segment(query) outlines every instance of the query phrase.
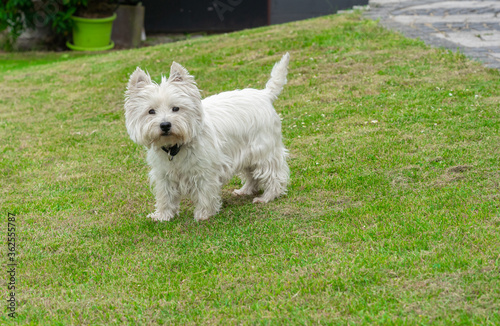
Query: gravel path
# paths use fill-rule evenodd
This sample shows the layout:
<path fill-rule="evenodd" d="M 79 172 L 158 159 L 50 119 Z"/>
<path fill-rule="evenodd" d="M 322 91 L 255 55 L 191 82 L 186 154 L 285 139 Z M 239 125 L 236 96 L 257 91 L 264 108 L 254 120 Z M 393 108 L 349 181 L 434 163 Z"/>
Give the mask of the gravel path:
<path fill-rule="evenodd" d="M 458 49 L 467 56 L 481 62 L 486 66 L 491 68 L 500 69 L 500 0 L 477 0 L 473 1 L 467 0 L 444 1 L 432 0 L 369 0 L 369 10 L 365 11 L 365 16 L 372 19 L 379 19 L 381 24 L 387 28 L 401 32 L 406 36 L 412 38 L 419 38 L 430 45 L 449 49 L 454 51 Z"/>

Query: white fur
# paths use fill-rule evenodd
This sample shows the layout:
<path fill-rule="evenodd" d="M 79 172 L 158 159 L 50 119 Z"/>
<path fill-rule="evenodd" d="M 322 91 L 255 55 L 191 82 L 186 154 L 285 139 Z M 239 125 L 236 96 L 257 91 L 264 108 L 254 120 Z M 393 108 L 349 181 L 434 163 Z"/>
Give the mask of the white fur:
<path fill-rule="evenodd" d="M 286 81 L 289 54 L 287 53 L 273 68 L 270 79 L 263 90 L 247 89 L 224 92 L 201 100 L 201 96 L 193 77 L 180 65 L 174 62 L 171 67 L 169 79 L 162 77 L 161 83 L 157 84 L 151 80 L 150 76 L 139 68 L 131 75 L 126 92 L 125 113 L 127 130 L 132 140 L 148 149 L 147 160 L 151 168 L 150 179 L 156 194 L 156 211 L 148 216 L 155 220 L 168 221 L 178 213 L 181 196 L 189 196 L 195 205 L 194 216 L 196 220 L 205 220 L 219 211 L 221 204 L 221 188 L 233 175 L 238 174 L 245 183 L 242 188 L 233 192 L 236 195 L 254 195 L 261 189 L 264 193 L 259 197 L 254 198 L 253 202 L 266 203 L 285 193 L 289 175 L 289 169 L 286 162 L 287 152 L 282 142 L 281 131 L 281 122 L 272 104 L 281 91 Z M 181 146 L 178 154 L 172 157 L 163 150 L 163 146 L 168 148 L 177 144 Z M 167 134 L 159 128 L 162 122 L 170 122 L 171 128 Z M 179 111 L 174 111 L 173 107 L 178 107 Z"/>

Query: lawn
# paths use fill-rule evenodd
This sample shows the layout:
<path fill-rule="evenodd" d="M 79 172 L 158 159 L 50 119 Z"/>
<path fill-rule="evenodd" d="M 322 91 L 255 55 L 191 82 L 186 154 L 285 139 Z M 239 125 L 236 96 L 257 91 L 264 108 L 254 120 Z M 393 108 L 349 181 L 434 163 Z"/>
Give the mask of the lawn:
<path fill-rule="evenodd" d="M 500 72 L 483 67 L 459 54 L 430 48 L 420 41 L 407 39 L 351 13 L 132 50 L 80 56 L 44 56 L 32 63 L 21 61 L 0 67 L 0 167 L 2 172 L 1 207 L 5 261 L 0 283 L 7 299 L 8 275 L 6 271 L 8 213 L 16 214 L 16 317 L 12 319 L 4 308 L 0 324 L 61 325 L 151 325 L 290 324 L 499 325 L 500 296 Z M 288 83 L 274 106 L 283 119 L 283 140 L 290 153 L 291 179 L 287 195 L 265 205 L 252 205 L 252 197 L 234 198 L 230 192 L 240 184 L 236 177 L 223 190 L 222 212 L 203 223 L 194 222 L 191 202 L 182 201 L 180 216 L 170 222 L 156 223 L 145 217 L 154 210 L 154 197 L 149 186 L 145 150 L 129 140 L 124 123 L 123 100 L 128 77 L 138 65 L 148 70 L 157 82 L 175 59 L 193 73 L 204 96 L 243 87 L 263 88 L 273 65 L 287 50 L 291 55 Z"/>

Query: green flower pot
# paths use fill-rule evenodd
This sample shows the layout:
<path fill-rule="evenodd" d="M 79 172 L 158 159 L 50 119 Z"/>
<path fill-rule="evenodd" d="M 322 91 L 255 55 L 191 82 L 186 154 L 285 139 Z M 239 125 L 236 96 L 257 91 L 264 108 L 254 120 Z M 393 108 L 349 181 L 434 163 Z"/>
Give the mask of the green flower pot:
<path fill-rule="evenodd" d="M 113 16 L 105 18 L 85 18 L 72 16 L 72 20 L 74 21 L 73 32 L 73 45 L 68 41 L 66 44 L 70 49 L 78 51 L 102 51 L 112 49 L 115 43 L 111 41 L 111 34 L 113 22 L 116 18 L 116 14 L 113 14 Z"/>

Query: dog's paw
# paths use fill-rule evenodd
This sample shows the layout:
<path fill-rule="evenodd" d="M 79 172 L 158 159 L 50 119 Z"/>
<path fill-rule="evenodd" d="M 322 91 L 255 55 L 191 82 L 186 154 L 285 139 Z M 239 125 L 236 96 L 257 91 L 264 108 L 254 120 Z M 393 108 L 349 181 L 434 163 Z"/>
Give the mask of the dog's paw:
<path fill-rule="evenodd" d="M 257 197 L 253 199 L 253 203 L 255 204 L 256 203 L 267 203 L 270 201 L 263 197 Z"/>
<path fill-rule="evenodd" d="M 241 189 L 235 189 L 232 193 L 233 196 L 242 196 L 251 195 L 251 193 L 247 193 L 247 192 Z"/>
<path fill-rule="evenodd" d="M 208 214 L 198 213 L 200 212 L 196 213 L 195 211 L 194 217 L 197 222 L 208 220 L 210 216 Z"/>
<path fill-rule="evenodd" d="M 214 213 L 210 214 L 210 211 L 208 211 L 204 209 L 196 209 L 194 212 L 194 217 L 197 222 L 208 220 L 210 217 L 214 215 Z"/>
<path fill-rule="evenodd" d="M 176 214 L 172 214 L 157 212 L 155 212 L 150 214 L 146 217 L 150 218 L 155 221 L 170 221 L 175 215 Z"/>

